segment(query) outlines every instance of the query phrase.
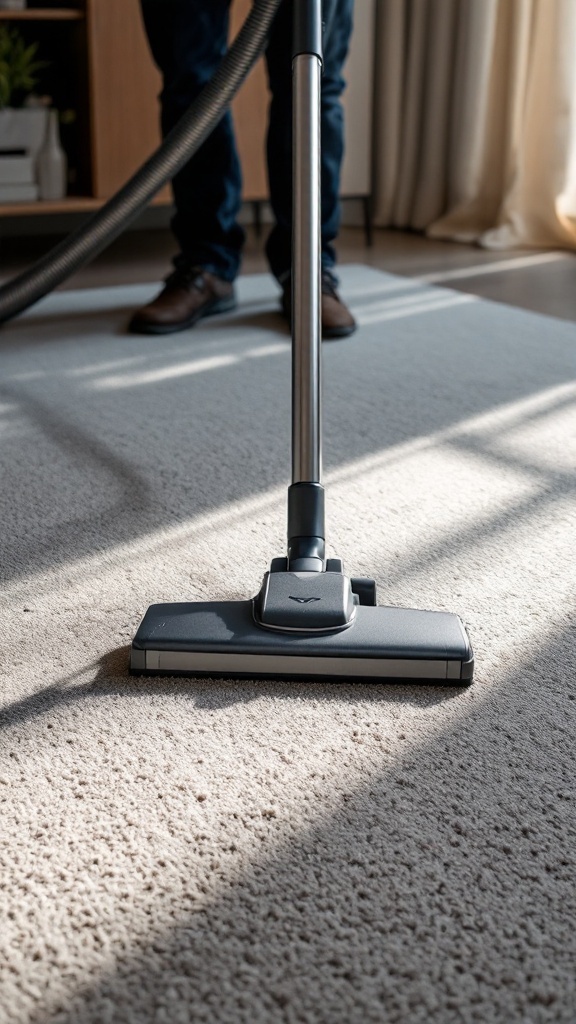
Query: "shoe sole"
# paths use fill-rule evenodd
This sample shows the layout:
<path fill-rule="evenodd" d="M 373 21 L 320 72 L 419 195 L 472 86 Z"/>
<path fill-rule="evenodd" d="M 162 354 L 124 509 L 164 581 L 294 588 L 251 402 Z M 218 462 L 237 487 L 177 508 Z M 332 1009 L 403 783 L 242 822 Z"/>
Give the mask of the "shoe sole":
<path fill-rule="evenodd" d="M 322 340 L 339 340 L 351 336 L 357 329 L 357 324 L 338 328 L 323 329 L 322 334 Z"/>
<path fill-rule="evenodd" d="M 237 299 L 233 298 L 217 300 L 199 310 L 185 321 L 167 325 L 163 324 L 142 323 L 134 319 L 129 322 L 128 329 L 131 334 L 161 335 L 179 332 L 190 328 L 203 318 L 232 311 L 237 307 Z"/>

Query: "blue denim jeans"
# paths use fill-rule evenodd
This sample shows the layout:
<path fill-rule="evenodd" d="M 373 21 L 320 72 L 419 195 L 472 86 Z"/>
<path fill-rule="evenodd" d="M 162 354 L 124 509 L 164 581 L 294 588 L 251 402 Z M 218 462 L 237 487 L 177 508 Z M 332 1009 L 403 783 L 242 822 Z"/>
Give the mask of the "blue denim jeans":
<path fill-rule="evenodd" d="M 175 262 L 205 267 L 230 282 L 238 273 L 245 234 L 237 219 L 241 203 L 242 181 L 231 116 L 228 112 L 189 163 L 174 178 L 173 187 L 176 212 L 171 225 L 181 250 Z M 171 129 L 214 72 L 227 49 L 229 0 L 140 0 L 151 51 L 163 77 L 161 103 L 163 135 Z M 292 33 L 292 0 L 284 0 L 273 24 L 266 52 L 266 59 L 271 98 L 267 143 L 267 155 L 270 198 L 275 221 L 265 246 L 272 273 L 281 281 L 291 267 L 292 162 L 291 153 L 292 107 L 291 82 Z M 321 230 L 323 267 L 331 272 L 336 260 L 333 244 L 339 229 L 339 185 L 343 146 L 343 115 L 340 99 L 345 83 L 342 74 L 352 29 L 353 0 L 323 0 L 324 60 L 321 88 Z"/>

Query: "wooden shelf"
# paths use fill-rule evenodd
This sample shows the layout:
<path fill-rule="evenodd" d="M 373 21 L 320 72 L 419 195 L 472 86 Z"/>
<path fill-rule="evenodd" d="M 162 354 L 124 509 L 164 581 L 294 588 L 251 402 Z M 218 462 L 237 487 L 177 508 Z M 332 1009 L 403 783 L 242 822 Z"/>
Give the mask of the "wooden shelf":
<path fill-rule="evenodd" d="M 83 11 L 75 8 L 27 8 L 23 10 L 8 10 L 0 9 L 0 20 L 21 21 L 63 21 L 80 20 L 86 16 Z"/>
<path fill-rule="evenodd" d="M 49 201 L 10 202 L 0 204 L 0 216 L 8 216 L 51 213 L 80 212 L 95 210 L 103 203 L 92 197 L 80 197 L 72 196 L 61 200 Z"/>
<path fill-rule="evenodd" d="M 70 196 L 64 199 L 55 201 L 43 201 L 0 203 L 0 217 L 11 216 L 92 212 L 104 205 L 105 200 L 92 197 Z M 171 201 L 170 196 L 164 191 L 149 204 L 153 206 L 164 205 L 169 205 Z"/>

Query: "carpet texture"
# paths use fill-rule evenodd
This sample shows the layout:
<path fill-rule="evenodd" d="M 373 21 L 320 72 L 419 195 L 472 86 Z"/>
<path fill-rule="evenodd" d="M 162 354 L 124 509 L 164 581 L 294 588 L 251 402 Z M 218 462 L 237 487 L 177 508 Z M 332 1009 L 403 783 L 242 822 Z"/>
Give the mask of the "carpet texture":
<path fill-rule="evenodd" d="M 59 293 L 1 332 L 0 431 L 2 618 L 0 920 L 0 1019 L 7 1024 L 270 1024 L 430 1024 L 572 1024 L 576 1020 L 575 743 L 576 329 L 573 325 L 359 267 L 348 267 L 341 287 L 362 325 L 354 339 L 324 345 L 325 447 L 329 553 L 341 555 L 352 575 L 376 575 L 380 602 L 456 611 L 469 625 L 477 661 L 476 681 L 469 690 L 381 685 L 142 680 L 127 675 L 128 645 L 149 602 L 252 596 L 271 557 L 284 552 L 285 492 L 289 475 L 289 339 L 278 315 L 276 289 L 266 276 L 241 279 L 239 310 L 179 335 L 152 339 L 123 333 L 130 311 L 155 291 L 145 286 Z"/>

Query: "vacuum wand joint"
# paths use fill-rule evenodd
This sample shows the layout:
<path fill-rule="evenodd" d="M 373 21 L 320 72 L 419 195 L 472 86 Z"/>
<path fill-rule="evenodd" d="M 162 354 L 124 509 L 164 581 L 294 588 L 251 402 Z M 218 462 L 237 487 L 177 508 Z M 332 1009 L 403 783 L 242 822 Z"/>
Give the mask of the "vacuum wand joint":
<path fill-rule="evenodd" d="M 320 483 L 300 482 L 290 486 L 288 490 L 288 570 L 294 572 L 304 571 L 321 572 L 325 569 L 325 513 L 324 490 Z"/>

